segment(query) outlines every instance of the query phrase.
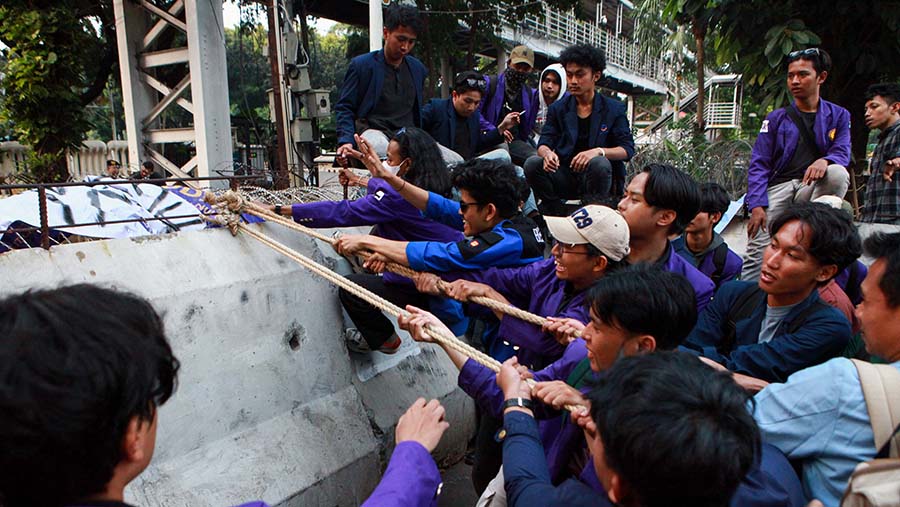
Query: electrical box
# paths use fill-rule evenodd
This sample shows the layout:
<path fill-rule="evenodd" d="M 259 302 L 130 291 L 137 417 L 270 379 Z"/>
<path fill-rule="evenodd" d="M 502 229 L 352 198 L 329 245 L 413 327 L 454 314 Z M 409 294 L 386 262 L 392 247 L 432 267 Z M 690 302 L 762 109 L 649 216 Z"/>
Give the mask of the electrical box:
<path fill-rule="evenodd" d="M 313 89 L 304 94 L 305 110 L 305 116 L 311 118 L 322 118 L 329 117 L 331 114 L 330 91 L 321 89 Z"/>
<path fill-rule="evenodd" d="M 291 121 L 291 137 L 290 141 L 294 143 L 307 143 L 316 141 L 313 136 L 313 129 L 312 120 L 304 119 L 299 119 Z"/>

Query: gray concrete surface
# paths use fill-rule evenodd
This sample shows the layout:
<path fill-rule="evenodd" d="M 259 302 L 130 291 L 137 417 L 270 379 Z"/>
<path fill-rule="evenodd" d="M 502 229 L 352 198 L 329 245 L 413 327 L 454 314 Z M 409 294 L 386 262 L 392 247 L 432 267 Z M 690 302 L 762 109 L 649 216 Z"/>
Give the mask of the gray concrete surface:
<path fill-rule="evenodd" d="M 222 506 L 260 499 L 272 505 L 358 505 L 376 485 L 393 442 L 395 421 L 416 397 L 438 398 L 446 405 L 451 426 L 435 455 L 440 462 L 460 457 L 473 430 L 474 406 L 456 386 L 456 369 L 444 355 L 410 342 L 404 356 L 362 381 L 358 371 L 368 363 L 346 349 L 341 336 L 342 316 L 334 287 L 249 237 L 234 237 L 221 229 L 136 240 L 99 241 L 0 254 L 0 295 L 38 288 L 89 282 L 131 291 L 148 298 L 162 315 L 174 350 L 182 365 L 177 393 L 160 411 L 156 454 L 150 467 L 126 492 L 126 501 L 145 506 Z M 272 224 L 254 226 L 285 244 L 334 268 L 340 265 L 335 255 L 310 239 Z"/>

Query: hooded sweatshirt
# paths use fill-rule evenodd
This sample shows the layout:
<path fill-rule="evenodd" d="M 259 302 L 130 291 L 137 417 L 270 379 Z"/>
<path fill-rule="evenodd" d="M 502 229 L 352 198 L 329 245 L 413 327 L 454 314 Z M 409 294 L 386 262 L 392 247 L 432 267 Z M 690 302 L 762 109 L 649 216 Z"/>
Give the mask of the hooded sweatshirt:
<path fill-rule="evenodd" d="M 540 134 L 546 119 L 549 106 L 545 100 L 541 89 L 541 85 L 544 76 L 548 71 L 553 71 L 559 76 L 560 82 L 560 90 L 556 100 L 560 100 L 567 91 L 567 84 L 565 71 L 561 64 L 551 64 L 544 69 L 541 73 L 538 88 L 539 107 L 532 135 L 536 144 L 539 140 Z"/>

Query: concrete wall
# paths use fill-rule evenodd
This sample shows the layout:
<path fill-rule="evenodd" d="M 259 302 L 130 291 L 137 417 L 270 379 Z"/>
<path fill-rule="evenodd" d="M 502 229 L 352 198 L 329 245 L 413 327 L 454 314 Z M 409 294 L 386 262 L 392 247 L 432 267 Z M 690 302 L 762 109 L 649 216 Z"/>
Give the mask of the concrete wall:
<path fill-rule="evenodd" d="M 163 316 L 171 343 L 182 365 L 177 393 L 161 410 L 156 453 L 149 469 L 128 489 L 126 500 L 138 505 L 193 506 L 223 506 L 260 498 L 273 505 L 358 505 L 376 485 L 392 446 L 395 421 L 416 397 L 439 398 L 445 405 L 451 426 L 436 454 L 438 460 L 459 458 L 474 427 L 473 403 L 456 386 L 456 370 L 444 354 L 424 344 L 422 350 L 406 336 L 401 358 L 374 358 L 381 369 L 371 370 L 370 358 L 348 353 L 341 337 L 343 319 L 335 288 L 249 237 L 233 237 L 225 230 L 210 230 L 138 240 L 127 239 L 57 246 L 49 251 L 34 249 L 0 254 L 0 295 L 85 281 L 128 290 L 148 298 Z M 266 224 L 257 227 L 295 250 L 338 268 L 337 256 L 327 247 L 280 227 Z"/>

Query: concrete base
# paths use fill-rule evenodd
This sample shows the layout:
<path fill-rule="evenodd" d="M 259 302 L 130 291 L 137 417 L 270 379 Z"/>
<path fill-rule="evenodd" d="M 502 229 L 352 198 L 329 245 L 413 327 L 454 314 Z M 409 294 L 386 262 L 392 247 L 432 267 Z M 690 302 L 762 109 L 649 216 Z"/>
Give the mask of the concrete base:
<path fill-rule="evenodd" d="M 249 237 L 233 237 L 222 229 L 136 240 L 125 239 L 58 246 L 49 251 L 34 249 L 0 254 L 0 296 L 32 289 L 87 282 L 131 291 L 149 299 L 163 316 L 169 340 L 182 364 L 176 395 L 161 409 L 155 458 L 146 472 L 128 488 L 125 500 L 138 505 L 193 506 L 234 504 L 259 499 L 273 505 L 359 505 L 377 484 L 394 440 L 393 429 L 399 417 L 418 396 L 440 399 L 447 409 L 447 419 L 451 425 L 434 456 L 440 461 L 461 456 L 474 429 L 474 405 L 456 386 L 457 368 L 431 345 L 406 344 L 412 350 L 401 360 L 364 381 L 358 376 L 359 357 L 346 351 L 341 334 L 343 321 L 335 287 Z M 299 252 L 335 269 L 344 262 L 313 240 L 275 225 L 253 226 Z"/>

